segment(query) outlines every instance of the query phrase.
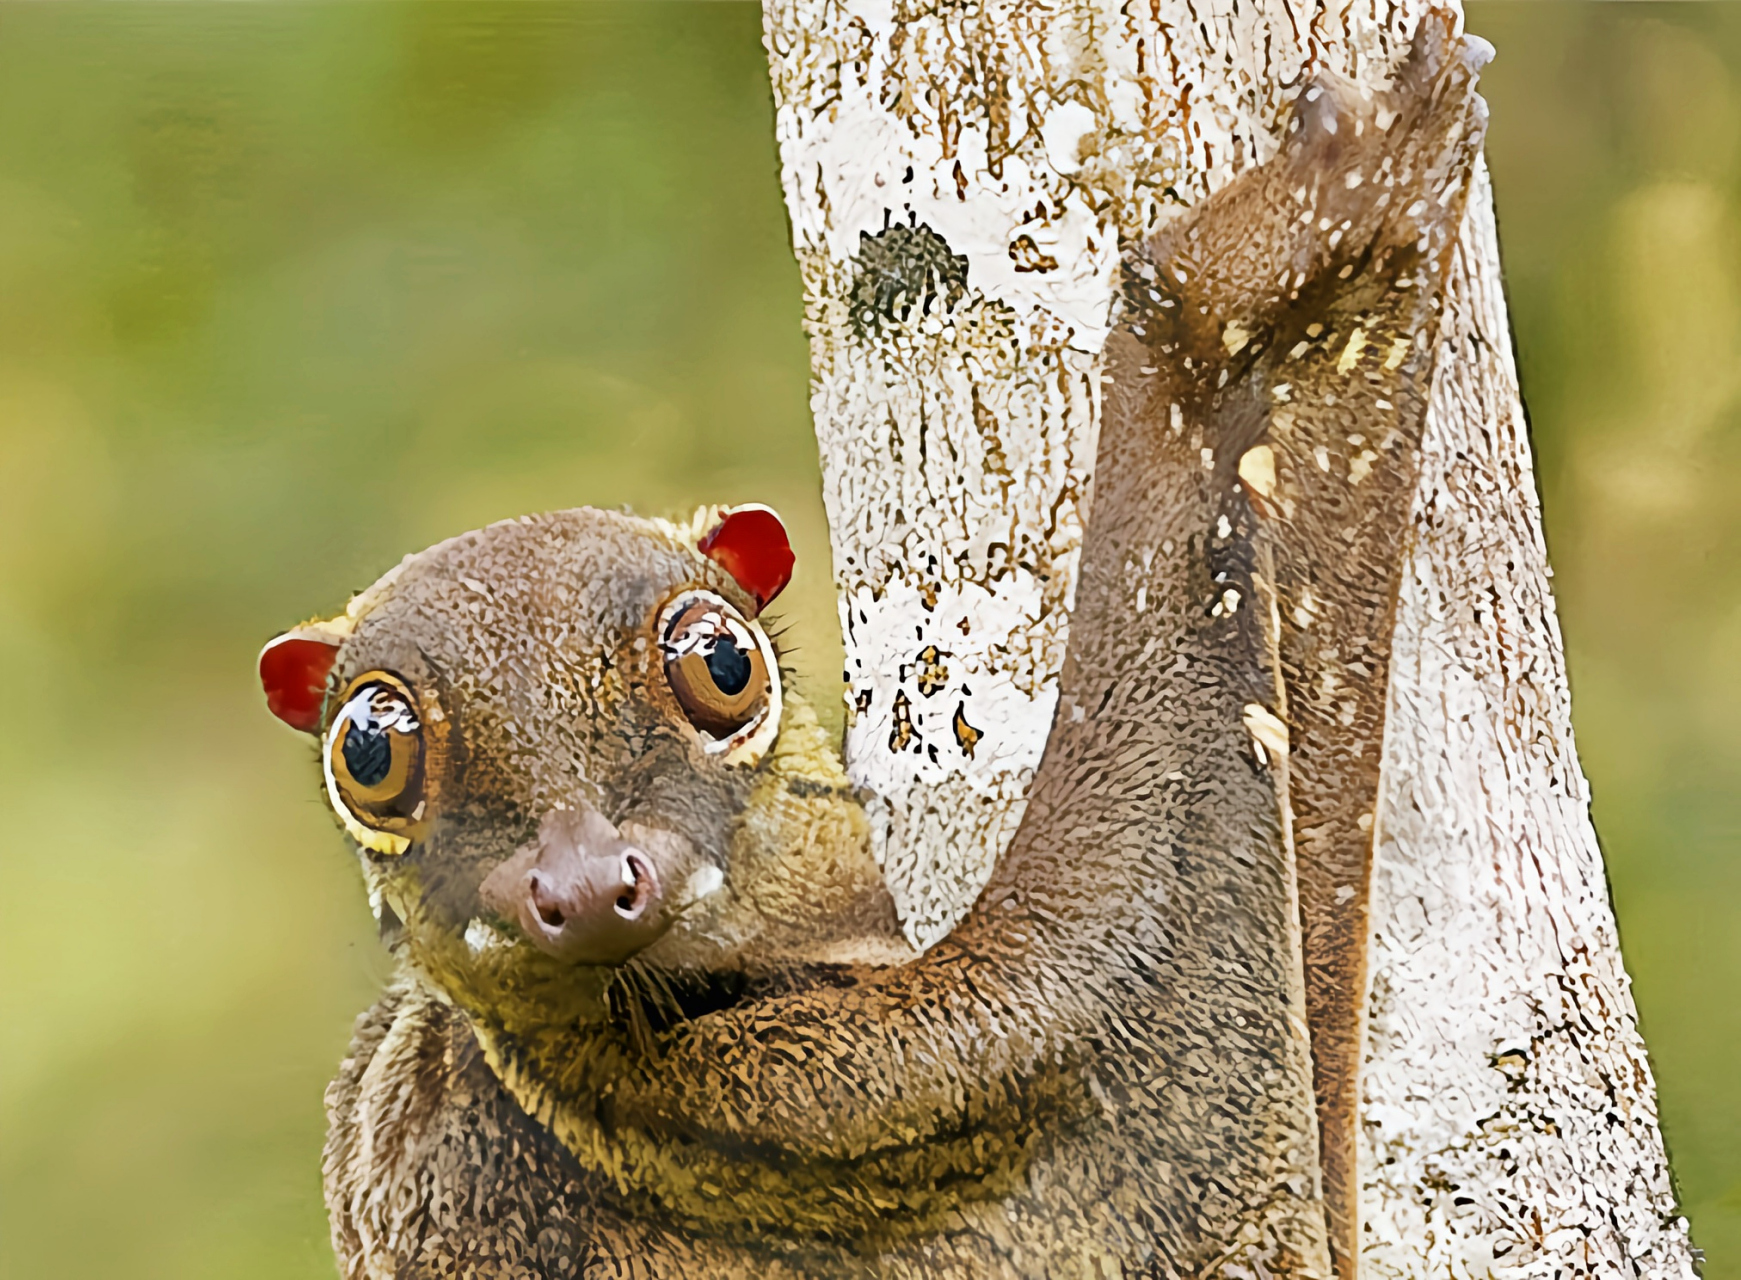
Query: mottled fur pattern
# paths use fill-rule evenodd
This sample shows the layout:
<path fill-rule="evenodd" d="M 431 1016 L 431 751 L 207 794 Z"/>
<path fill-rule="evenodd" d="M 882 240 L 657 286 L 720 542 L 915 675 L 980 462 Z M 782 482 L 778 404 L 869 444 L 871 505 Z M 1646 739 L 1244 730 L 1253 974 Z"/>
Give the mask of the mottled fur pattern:
<path fill-rule="evenodd" d="M 675 715 L 647 644 L 649 618 L 673 590 L 700 584 L 754 613 L 742 592 L 670 527 L 586 510 L 499 525 L 422 553 L 364 597 L 333 679 L 391 669 L 440 717 L 436 822 L 402 857 L 364 855 L 403 974 L 360 1029 L 328 1100 L 327 1197 L 346 1276 L 1325 1276 L 1348 1243 L 1347 1103 L 1358 1003 L 1336 993 L 1363 973 L 1365 885 L 1394 577 L 1435 348 L 1429 326 L 1480 137 L 1474 50 L 1433 16 L 1393 94 L 1370 100 L 1328 77 L 1308 87 L 1280 155 L 1175 221 L 1131 259 L 1127 328 L 1114 338 L 1094 504 L 1057 717 L 1022 828 L 970 915 L 922 957 L 905 948 L 868 851 L 863 811 L 798 695 L 768 756 L 733 768 L 706 756 Z M 541 814 L 580 803 L 682 836 L 723 883 L 623 970 L 563 965 L 531 951 L 478 901 L 479 881 L 536 832 Z M 1364 686 L 1347 708 L 1326 676 Z"/>

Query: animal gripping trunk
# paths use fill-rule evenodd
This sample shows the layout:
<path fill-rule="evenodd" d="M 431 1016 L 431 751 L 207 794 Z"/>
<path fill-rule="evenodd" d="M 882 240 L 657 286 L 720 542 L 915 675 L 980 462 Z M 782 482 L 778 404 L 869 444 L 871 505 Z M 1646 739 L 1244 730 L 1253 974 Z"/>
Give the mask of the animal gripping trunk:
<path fill-rule="evenodd" d="M 848 771 L 879 805 L 878 854 L 912 940 L 972 942 L 1012 885 L 1036 889 L 1035 859 L 1096 788 L 1174 850 L 1143 885 L 1163 929 L 1136 942 L 1109 925 L 1095 962 L 1136 982 L 1158 957 L 1176 995 L 1140 1032 L 1159 1065 L 1134 1093 L 1169 1098 L 1173 1144 L 1213 1194 L 1156 1208 L 1198 1218 L 1156 1230 L 1180 1275 L 1282 1261 L 1308 1275 L 1329 1247 L 1341 1276 L 1693 1275 L 1692 1254 L 1673 1196 L 1570 728 L 1480 150 L 1474 51 L 1455 36 L 1456 15 L 1417 3 L 1034 3 L 1030 0 L 764 0 L 782 164 L 812 343 L 813 397 L 848 653 Z M 1258 1019 L 1229 999 L 1243 980 L 1267 1002 Z"/>
<path fill-rule="evenodd" d="M 1109 384 L 1089 542 L 1092 556 L 1103 526 L 1125 526 L 1154 495 L 1152 458 L 1197 473 L 1207 518 L 1186 544 L 1131 542 L 1121 548 L 1127 568 L 1178 555 L 1201 564 L 1198 605 L 1206 614 L 1235 616 L 1266 660 L 1243 708 L 1257 757 L 1274 773 L 1297 884 L 1306 1017 L 1310 1028 L 1319 1153 L 1329 1243 L 1339 1274 L 1353 1276 L 1359 1239 L 1357 1149 L 1372 863 L 1395 607 L 1440 333 L 1446 283 L 1484 130 L 1485 110 L 1473 87 L 1486 47 L 1457 39 L 1450 14 L 1429 12 L 1392 90 L 1374 95 L 1329 74 L 1303 92 L 1280 154 L 1166 227 L 1126 269 L 1125 327 L 1109 344 Z M 1142 596 L 1125 602 L 1124 626 L 1142 629 Z"/>

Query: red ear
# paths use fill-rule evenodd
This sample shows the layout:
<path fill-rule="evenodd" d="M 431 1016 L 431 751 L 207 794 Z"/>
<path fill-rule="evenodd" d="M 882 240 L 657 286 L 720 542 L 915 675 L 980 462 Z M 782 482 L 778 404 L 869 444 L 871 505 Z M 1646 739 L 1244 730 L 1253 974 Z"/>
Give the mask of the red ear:
<path fill-rule="evenodd" d="M 310 629 L 295 629 L 277 637 L 266 645 L 259 655 L 258 668 L 268 707 L 273 714 L 295 729 L 309 733 L 319 732 L 326 680 L 335 660 L 339 644 L 338 638 Z"/>
<path fill-rule="evenodd" d="M 753 504 L 733 508 L 723 513 L 719 523 L 699 540 L 698 549 L 729 572 L 742 588 L 756 599 L 759 611 L 775 598 L 790 580 L 796 559 L 778 515 L 765 505 Z"/>

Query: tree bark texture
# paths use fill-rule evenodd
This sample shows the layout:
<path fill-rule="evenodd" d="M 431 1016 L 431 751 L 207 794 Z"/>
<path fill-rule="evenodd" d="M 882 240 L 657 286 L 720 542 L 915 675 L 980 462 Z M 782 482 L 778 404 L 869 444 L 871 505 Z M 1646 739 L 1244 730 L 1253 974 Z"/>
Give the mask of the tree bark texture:
<path fill-rule="evenodd" d="M 1256 559 L 1240 568 L 1255 599 L 1219 598 L 1267 636 L 1274 697 L 1252 696 L 1245 725 L 1256 758 L 1275 771 L 1284 856 L 1275 891 L 1299 896 L 1234 941 L 1268 950 L 1273 973 L 1253 980 L 1285 1022 L 1307 1014 L 1327 1237 L 1341 1276 L 1693 1275 L 1693 1255 L 1674 1199 L 1568 718 L 1566 682 L 1502 297 L 1490 192 L 1478 165 L 1465 215 L 1448 228 L 1430 316 L 1343 301 L 1333 350 L 1293 349 L 1320 377 L 1369 368 L 1361 412 L 1395 414 L 1391 435 L 1335 432 L 1304 409 L 1294 438 L 1282 355 L 1234 321 L 1208 335 L 1173 331 L 1144 355 L 1131 283 L 1196 251 L 1189 211 L 1284 147 L 1302 90 L 1329 72 L 1360 107 L 1388 128 L 1385 89 L 1415 40 L 1425 7 L 1415 3 L 915 3 L 910 0 L 766 0 L 765 13 L 783 171 L 812 344 L 815 412 L 847 650 L 847 770 L 870 800 L 878 856 L 911 941 L 931 945 L 970 909 L 1020 827 L 1041 755 L 1068 750 L 1059 681 L 1092 684 L 1090 667 L 1064 674 L 1086 538 L 1108 555 L 1104 520 L 1141 504 L 1141 468 L 1107 476 L 1102 425 L 1190 401 L 1172 358 L 1211 347 L 1223 387 L 1229 370 L 1264 390 L 1262 433 L 1202 466 Z M 1355 494 L 1346 540 L 1319 516 L 1344 510 L 1331 480 Z M 1414 414 L 1381 380 L 1421 375 Z M 1268 1118 L 1313 1127 L 1277 1089 Z M 1306 254 L 1333 255 L 1340 235 L 1327 218 Z M 1265 1050 L 1266 1069 L 1291 1060 L 1283 1037 Z"/>

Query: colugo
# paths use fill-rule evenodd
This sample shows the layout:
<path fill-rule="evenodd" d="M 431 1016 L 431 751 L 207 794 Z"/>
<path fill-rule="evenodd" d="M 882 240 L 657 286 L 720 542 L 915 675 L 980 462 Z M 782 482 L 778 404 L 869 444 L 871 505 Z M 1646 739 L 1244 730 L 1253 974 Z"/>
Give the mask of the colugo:
<path fill-rule="evenodd" d="M 1326 1276 L 1353 1255 L 1352 1123 L 1366 896 L 1331 891 L 1362 880 L 1377 774 L 1390 612 L 1436 348 L 1432 336 L 1481 134 L 1480 47 L 1431 12 L 1391 90 L 1373 95 L 1325 74 L 1302 92 L 1276 153 L 1127 252 L 1121 325 L 1110 339 L 1096 481 L 1055 719 L 1020 828 L 971 911 L 923 954 L 910 947 L 878 864 L 873 798 L 854 789 L 766 619 L 796 565 L 779 517 L 761 506 L 709 510 L 686 525 L 583 508 L 501 522 L 413 554 L 334 616 L 290 629 L 261 653 L 259 673 L 272 713 L 317 741 L 319 786 L 352 845 L 397 973 L 329 1087 L 324 1181 L 335 1246 L 345 1277 Z M 1367 677 L 1347 718 L 1310 701 L 1332 665 L 1357 660 Z"/>

